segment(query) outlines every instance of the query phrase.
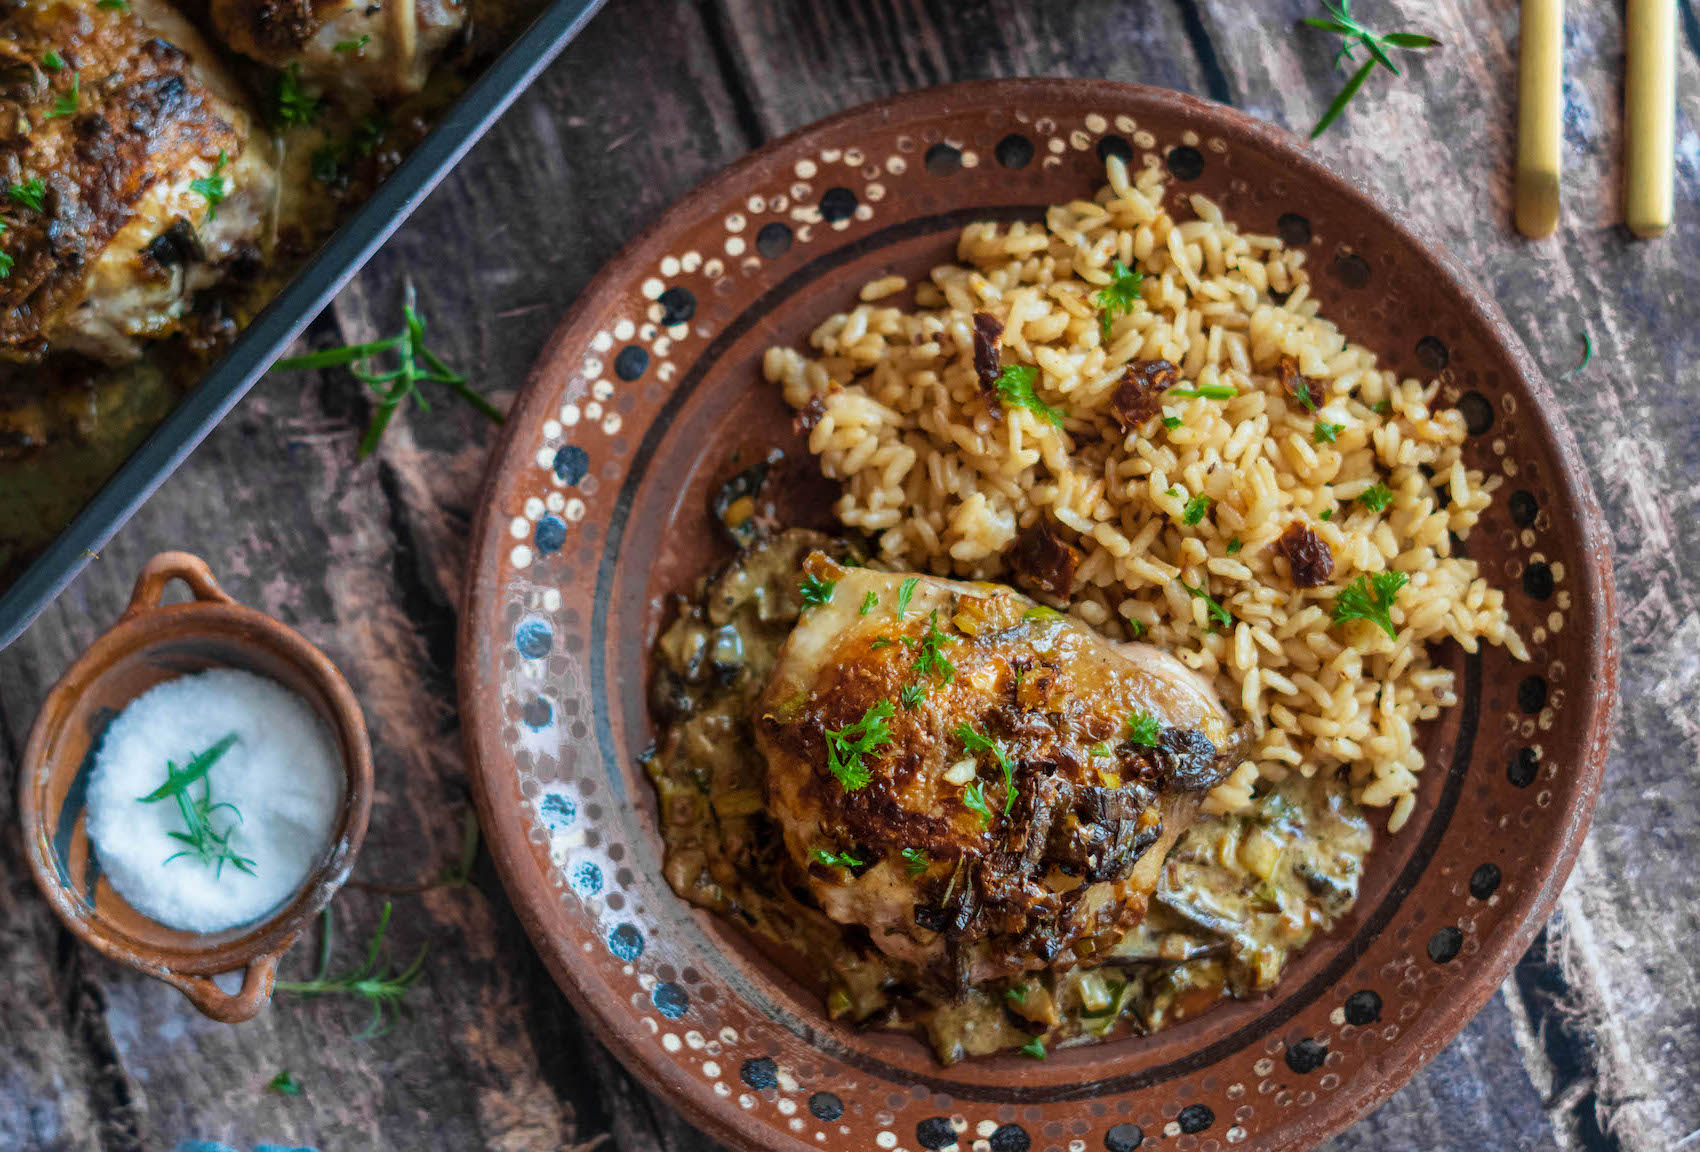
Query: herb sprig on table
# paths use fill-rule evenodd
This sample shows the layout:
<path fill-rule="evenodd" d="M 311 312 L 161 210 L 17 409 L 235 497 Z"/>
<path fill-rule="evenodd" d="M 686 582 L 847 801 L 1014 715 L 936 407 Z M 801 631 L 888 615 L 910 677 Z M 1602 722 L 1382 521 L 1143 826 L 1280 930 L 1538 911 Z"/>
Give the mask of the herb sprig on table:
<path fill-rule="evenodd" d="M 427 947 L 422 945 L 412 962 L 398 973 L 390 974 L 388 962 L 379 963 L 393 906 L 386 901 L 363 963 L 350 973 L 334 978 L 329 975 L 333 936 L 332 910 L 328 907 L 323 912 L 323 931 L 318 972 L 313 979 L 305 981 L 277 980 L 274 986 L 276 991 L 308 996 L 343 995 L 361 998 L 371 1003 L 372 1016 L 360 1035 L 363 1039 L 379 1035 L 388 1030 L 402 998 L 422 973 Z"/>
<path fill-rule="evenodd" d="M 1342 43 L 1334 62 L 1337 68 L 1346 63 L 1357 63 L 1355 53 L 1361 46 L 1369 56 L 1359 65 L 1311 131 L 1311 138 L 1317 138 L 1338 118 L 1378 65 L 1397 75 L 1402 74 L 1390 55 L 1390 49 L 1409 50 L 1437 47 L 1441 41 L 1424 34 L 1407 31 L 1376 33 L 1365 26 L 1350 12 L 1350 0 L 1339 0 L 1338 6 L 1323 0 L 1326 16 L 1305 17 L 1302 24 L 1341 36 Z"/>
<path fill-rule="evenodd" d="M 214 870 L 215 878 L 221 877 L 223 867 L 228 863 L 243 873 L 254 874 L 255 861 L 236 853 L 228 843 L 235 824 L 241 821 L 241 812 L 233 804 L 213 801 L 207 773 L 239 739 L 233 731 L 195 757 L 182 769 L 168 760 L 166 783 L 137 800 L 142 803 L 156 803 L 169 798 L 174 799 L 185 826 L 185 831 L 169 831 L 167 835 L 187 846 L 165 859 L 164 864 L 186 857 Z M 235 819 L 221 831 L 214 827 L 214 813 L 227 808 Z M 201 786 L 201 796 L 194 796 L 190 788 L 198 782 Z"/>
<path fill-rule="evenodd" d="M 311 370 L 347 365 L 352 375 L 368 385 L 378 397 L 378 403 L 361 442 L 357 458 L 364 460 L 375 448 L 398 408 L 410 398 L 426 413 L 431 407 L 418 386 L 427 382 L 441 384 L 497 425 L 505 420 L 504 414 L 469 385 L 467 378 L 452 369 L 424 344 L 426 324 L 415 306 L 414 290 L 410 282 L 405 289 L 404 304 L 405 329 L 399 334 L 385 339 L 280 360 L 274 367 L 286 371 Z M 396 355 L 396 367 L 387 371 L 374 371 L 356 366 L 392 352 Z"/>

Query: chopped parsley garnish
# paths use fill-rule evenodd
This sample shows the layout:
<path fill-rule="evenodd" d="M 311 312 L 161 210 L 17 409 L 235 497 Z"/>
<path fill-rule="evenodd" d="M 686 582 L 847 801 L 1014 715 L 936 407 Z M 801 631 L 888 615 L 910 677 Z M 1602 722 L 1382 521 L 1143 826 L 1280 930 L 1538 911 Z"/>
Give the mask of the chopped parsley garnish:
<path fill-rule="evenodd" d="M 1420 49 L 1437 46 L 1440 41 L 1423 34 L 1405 31 L 1381 34 L 1371 32 L 1350 14 L 1350 0 L 1339 0 L 1338 8 L 1324 0 L 1325 17 L 1306 17 L 1303 24 L 1341 36 L 1343 44 L 1335 57 L 1336 68 L 1345 62 L 1355 62 L 1353 54 L 1361 44 L 1370 55 L 1351 76 L 1312 129 L 1310 135 L 1314 139 L 1327 129 L 1339 116 L 1361 88 L 1378 64 L 1397 75 L 1401 74 L 1387 52 L 1387 48 Z"/>
<path fill-rule="evenodd" d="M 1198 524 L 1203 518 L 1213 502 L 1212 498 L 1205 494 L 1199 493 L 1186 502 L 1183 514 L 1183 522 L 1189 526 Z"/>
<path fill-rule="evenodd" d="M 915 590 L 919 582 L 919 577 L 912 577 L 904 580 L 900 586 L 897 599 L 897 614 L 900 619 L 906 614 Z"/>
<path fill-rule="evenodd" d="M 1183 424 L 1183 420 L 1179 417 L 1166 415 L 1161 418 L 1161 422 L 1165 428 L 1171 430 L 1179 427 Z"/>
<path fill-rule="evenodd" d="M 1331 444 L 1336 442 L 1338 434 L 1343 431 L 1345 426 L 1318 420 L 1313 424 L 1313 442 L 1318 444 L 1327 443 Z"/>
<path fill-rule="evenodd" d="M 210 175 L 206 177 L 192 180 L 189 186 L 191 190 L 206 199 L 208 206 L 206 221 L 210 222 L 215 219 L 218 206 L 223 202 L 228 193 L 228 183 L 222 172 L 229 160 L 227 152 L 221 149 Z"/>
<path fill-rule="evenodd" d="M 8 253 L 0 252 L 0 277 L 9 275 L 14 265 L 14 258 Z M 0 231 L 4 231 L 3 222 L 0 222 Z"/>
<path fill-rule="evenodd" d="M 1385 398 L 1371 406 L 1371 410 L 1379 414 L 1385 414 L 1391 411 L 1391 403 L 1389 399 Z"/>
<path fill-rule="evenodd" d="M 1090 748 L 1089 751 L 1091 755 L 1100 756 L 1108 756 L 1112 755 L 1112 751 L 1108 742 L 1101 741 Z"/>
<path fill-rule="evenodd" d="M 869 707 L 860 720 L 843 728 L 826 732 L 829 770 L 846 791 L 855 791 L 867 785 L 872 778 L 862 758 L 893 739 L 892 733 L 886 722 L 895 712 L 890 700 L 881 700 Z"/>
<path fill-rule="evenodd" d="M 1400 589 L 1408 583 L 1409 577 L 1403 572 L 1385 571 L 1366 576 L 1361 575 L 1341 590 L 1333 603 L 1333 622 L 1339 625 L 1358 618 L 1368 620 L 1380 627 L 1395 641 L 1399 637 L 1389 614 Z"/>
<path fill-rule="evenodd" d="M 1013 808 L 1016 796 L 1014 777 L 1014 764 L 1000 743 L 977 731 L 965 722 L 958 725 L 954 733 L 966 751 L 976 755 L 982 752 L 991 752 L 998 762 L 1002 772 L 1006 789 L 1004 811 L 1007 815 Z"/>
<path fill-rule="evenodd" d="M 1393 493 L 1385 484 L 1378 482 L 1357 497 L 1357 502 L 1369 510 L 1376 512 L 1381 512 L 1390 504 L 1393 498 Z"/>
<path fill-rule="evenodd" d="M 1024 1003 L 1027 996 L 1027 988 L 1025 984 L 1008 987 L 1004 991 L 1004 997 L 1008 1000 L 1019 1003 Z"/>
<path fill-rule="evenodd" d="M 927 694 L 927 688 L 923 683 L 917 682 L 903 686 L 899 693 L 899 701 L 904 710 L 909 711 L 915 710 Z"/>
<path fill-rule="evenodd" d="M 1142 303 L 1141 288 L 1143 277 L 1142 272 L 1128 269 L 1119 259 L 1113 262 L 1113 281 L 1094 295 L 1094 303 L 1100 310 L 1101 335 L 1105 343 L 1109 341 L 1114 318 L 1121 315 L 1129 315 Z"/>
<path fill-rule="evenodd" d="M 879 650 L 890 646 L 894 643 L 890 637 L 877 637 L 870 645 L 870 650 Z"/>
<path fill-rule="evenodd" d="M 97 0 L 97 8 L 104 10 L 119 11 L 129 11 L 129 5 L 128 0 Z"/>
<path fill-rule="evenodd" d="M 1321 521 L 1326 522 L 1331 521 L 1335 511 L 1334 507 L 1330 506 L 1321 513 L 1319 517 Z"/>
<path fill-rule="evenodd" d="M 73 116 L 78 112 L 80 101 L 80 74 L 74 72 L 69 90 L 56 99 L 45 117 L 49 119 Z"/>
<path fill-rule="evenodd" d="M 1146 634 L 1146 626 L 1142 621 L 1134 617 L 1127 617 L 1125 622 L 1131 636 L 1136 640 Z"/>
<path fill-rule="evenodd" d="M 1212 627 L 1218 624 L 1225 627 L 1232 624 L 1232 618 L 1229 612 L 1203 588 L 1194 588 L 1181 581 L 1181 586 L 1192 596 L 1205 602 L 1208 615 L 1212 622 Z"/>
<path fill-rule="evenodd" d="M 1027 365 L 1006 365 L 993 383 L 1001 399 L 1011 406 L 1025 408 L 1043 417 L 1056 426 L 1062 426 L 1063 410 L 1052 407 L 1039 397 L 1034 386 L 1039 372 L 1035 367 Z"/>
<path fill-rule="evenodd" d="M 937 625 L 938 612 L 935 608 L 930 614 L 928 628 L 920 642 L 918 656 L 911 669 L 924 675 L 941 674 L 945 683 L 950 683 L 954 680 L 955 670 L 953 665 L 942 653 L 941 646 L 950 642 L 949 637 L 940 632 Z"/>
<path fill-rule="evenodd" d="M 370 35 L 363 34 L 357 40 L 345 40 L 337 42 L 334 46 L 333 50 L 338 53 L 353 53 L 358 52 L 370 42 Z"/>
<path fill-rule="evenodd" d="M 850 869 L 862 866 L 863 860 L 848 852 L 836 853 L 817 848 L 813 852 L 815 859 L 826 866 Z"/>
<path fill-rule="evenodd" d="M 1029 1042 L 1018 1049 L 1020 1053 L 1034 1059 L 1043 1060 L 1048 1058 L 1043 1036 L 1033 1037 Z"/>
<path fill-rule="evenodd" d="M 1199 387 L 1180 389 L 1172 389 L 1166 394 L 1171 397 L 1184 398 L 1199 398 L 1215 400 L 1229 400 L 1238 395 L 1237 390 L 1227 385 L 1204 385 Z"/>
<path fill-rule="evenodd" d="M 983 826 L 989 825 L 994 816 L 984 796 L 981 783 L 977 780 L 968 785 L 964 790 L 963 797 L 963 804 L 970 810 L 980 815 Z"/>
<path fill-rule="evenodd" d="M 1048 605 L 1037 605 L 1024 611 L 1022 618 L 1024 622 L 1042 621 L 1046 622 L 1062 619 L 1062 613 Z"/>
<path fill-rule="evenodd" d="M 280 129 L 311 124 L 317 118 L 322 101 L 302 88 L 299 63 L 291 62 L 279 75 L 272 91 L 271 108 L 273 125 Z"/>
<path fill-rule="evenodd" d="M 859 615 L 865 616 L 874 610 L 878 603 L 878 596 L 874 591 L 870 590 L 866 594 L 859 611 Z"/>
<path fill-rule="evenodd" d="M 1129 716 L 1127 723 L 1126 738 L 1134 744 L 1149 747 L 1156 747 L 1160 735 L 1161 724 L 1153 715 L 1144 711 L 1138 711 Z"/>
<path fill-rule="evenodd" d="M 8 196 L 14 203 L 37 212 L 44 211 L 45 183 L 41 177 L 34 177 L 22 183 L 12 184 L 8 190 Z"/>
<path fill-rule="evenodd" d="M 831 600 L 836 582 L 824 579 L 809 573 L 801 581 L 799 588 L 803 604 L 807 607 L 824 605 Z"/>
<path fill-rule="evenodd" d="M 64 61 L 61 55 L 55 50 L 49 49 L 42 55 L 42 64 L 48 71 L 60 71 L 64 66 Z"/>
<path fill-rule="evenodd" d="M 914 877 L 926 871 L 929 866 L 930 862 L 925 852 L 914 848 L 905 848 L 901 853 L 909 876 Z"/>
<path fill-rule="evenodd" d="M 267 1084 L 266 1090 L 278 1095 L 296 1097 L 302 1094 L 302 1085 L 297 1081 L 289 1070 L 285 1069 L 277 1073 Z"/>
<path fill-rule="evenodd" d="M 1237 536 L 1228 543 L 1225 550 L 1227 555 L 1236 555 L 1240 553 L 1243 547 L 1243 543 Z"/>

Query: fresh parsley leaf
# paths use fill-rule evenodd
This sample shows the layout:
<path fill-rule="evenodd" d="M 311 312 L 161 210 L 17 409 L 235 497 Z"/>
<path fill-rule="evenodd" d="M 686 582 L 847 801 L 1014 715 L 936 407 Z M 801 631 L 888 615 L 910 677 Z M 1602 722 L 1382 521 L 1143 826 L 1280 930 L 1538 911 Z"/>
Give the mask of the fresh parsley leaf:
<path fill-rule="evenodd" d="M 42 64 L 47 70 L 56 72 L 61 70 L 64 66 L 64 61 L 61 55 L 55 50 L 49 49 L 42 55 Z"/>
<path fill-rule="evenodd" d="M 1027 988 L 1025 984 L 1008 987 L 1004 989 L 1004 995 L 1005 999 L 1019 1003 L 1024 1003 L 1027 996 Z"/>
<path fill-rule="evenodd" d="M 318 116 L 322 103 L 320 98 L 309 93 L 302 87 L 299 63 L 291 62 L 278 76 L 271 93 L 271 119 L 276 129 L 283 130 L 295 126 L 310 125 Z"/>
<path fill-rule="evenodd" d="M 1384 398 L 1370 407 L 1372 411 L 1379 414 L 1387 414 L 1391 409 L 1391 403 L 1389 399 Z"/>
<path fill-rule="evenodd" d="M 942 654 L 941 647 L 950 642 L 950 638 L 939 631 L 937 623 L 938 613 L 935 608 L 930 614 L 928 628 L 920 641 L 918 655 L 911 669 L 925 675 L 940 674 L 947 685 L 954 680 L 955 670 L 953 664 Z"/>
<path fill-rule="evenodd" d="M 931 862 L 925 852 L 914 848 L 907 848 L 902 850 L 901 855 L 905 862 L 907 872 L 910 877 L 917 876 L 926 871 Z"/>
<path fill-rule="evenodd" d="M 1125 623 L 1132 638 L 1137 639 L 1145 635 L 1147 629 L 1144 623 L 1136 617 L 1125 617 Z"/>
<path fill-rule="evenodd" d="M 993 817 L 993 813 L 984 796 L 981 783 L 977 780 L 972 782 L 964 789 L 963 802 L 968 809 L 980 815 L 983 827 L 989 825 Z"/>
<path fill-rule="evenodd" d="M 277 1073 L 267 1084 L 266 1090 L 278 1095 L 296 1097 L 302 1094 L 302 1086 L 295 1078 L 289 1070 L 285 1069 Z"/>
<path fill-rule="evenodd" d="M 128 0 L 97 0 L 97 8 L 104 10 L 119 11 L 128 11 L 129 7 Z"/>
<path fill-rule="evenodd" d="M 1367 619 L 1380 627 L 1395 641 L 1399 637 L 1389 614 L 1400 589 L 1408 583 L 1409 577 L 1403 572 L 1384 571 L 1368 576 L 1361 575 L 1341 590 L 1333 603 L 1333 622 L 1337 625 L 1356 619 Z"/>
<path fill-rule="evenodd" d="M 1189 499 L 1185 506 L 1183 514 L 1183 522 L 1189 526 L 1198 524 L 1203 518 L 1213 502 L 1212 498 L 1206 494 L 1200 493 Z"/>
<path fill-rule="evenodd" d="M 206 199 L 208 206 L 206 221 L 210 222 L 215 219 L 218 206 L 223 202 L 228 193 L 228 183 L 222 173 L 229 160 L 227 151 L 221 150 L 210 175 L 206 177 L 192 180 L 189 185 L 191 190 Z"/>
<path fill-rule="evenodd" d="M 45 115 L 47 119 L 68 117 L 77 114 L 80 102 L 80 73 L 74 73 L 68 91 L 57 97 L 50 109 Z"/>
<path fill-rule="evenodd" d="M 1016 788 L 1014 778 L 1014 764 L 1000 742 L 991 739 L 964 722 L 958 725 L 954 733 L 966 751 L 976 755 L 982 752 L 991 752 L 998 762 L 1003 775 L 1006 792 L 1004 808 L 1005 815 L 1012 811 L 1016 797 Z"/>
<path fill-rule="evenodd" d="M 1171 430 L 1179 427 L 1183 424 L 1183 420 L 1179 417 L 1166 415 L 1161 418 L 1161 422 L 1164 427 Z"/>
<path fill-rule="evenodd" d="M 1313 424 L 1313 442 L 1318 444 L 1327 443 L 1336 443 L 1338 434 L 1345 429 L 1343 425 L 1330 423 L 1318 420 Z"/>
<path fill-rule="evenodd" d="M 1091 747 L 1089 751 L 1091 755 L 1100 756 L 1108 756 L 1112 755 L 1112 750 L 1108 742 L 1099 742 Z"/>
<path fill-rule="evenodd" d="M 880 650 L 890 646 L 894 643 L 891 638 L 882 636 L 875 639 L 870 645 L 870 650 Z"/>
<path fill-rule="evenodd" d="M 804 607 L 823 606 L 831 600 L 836 583 L 835 581 L 826 580 L 812 574 L 807 574 L 798 586 Z"/>
<path fill-rule="evenodd" d="M 994 386 L 1002 400 L 1011 406 L 1025 408 L 1041 416 L 1060 428 L 1065 411 L 1050 406 L 1037 394 L 1035 387 L 1038 371 L 1034 366 L 1013 364 L 1004 366 L 994 382 Z"/>
<path fill-rule="evenodd" d="M 1233 556 L 1239 554 L 1243 547 L 1243 543 L 1237 536 L 1228 543 L 1225 550 L 1227 555 Z"/>
<path fill-rule="evenodd" d="M 814 857 L 821 863 L 829 867 L 834 867 L 850 869 L 862 866 L 864 861 L 850 852 L 835 853 L 818 848 L 813 851 Z"/>
<path fill-rule="evenodd" d="M 25 182 L 9 185 L 8 196 L 14 203 L 37 212 L 44 212 L 45 182 L 41 177 L 33 177 Z"/>
<path fill-rule="evenodd" d="M 859 611 L 859 615 L 864 616 L 872 612 L 878 603 L 878 595 L 870 589 L 866 594 Z"/>
<path fill-rule="evenodd" d="M 1319 517 L 1321 521 L 1326 522 L 1331 521 L 1335 511 L 1335 507 L 1331 506 L 1321 513 Z"/>
<path fill-rule="evenodd" d="M 1127 720 L 1126 738 L 1134 744 L 1147 747 L 1157 746 L 1161 730 L 1161 723 L 1151 714 L 1142 710 L 1134 712 Z"/>
<path fill-rule="evenodd" d="M 1184 398 L 1199 398 L 1217 400 L 1229 400 L 1238 395 L 1237 390 L 1227 385 L 1204 385 L 1199 387 L 1170 389 L 1167 395 L 1171 397 Z"/>
<path fill-rule="evenodd" d="M 881 700 L 869 707 L 860 720 L 843 728 L 826 732 L 829 770 L 846 791 L 855 791 L 867 785 L 872 779 L 862 757 L 893 740 L 892 732 L 886 722 L 895 712 L 890 700 Z"/>
<path fill-rule="evenodd" d="M 1039 1036 L 1032 1039 L 1018 1049 L 1020 1053 L 1034 1059 L 1043 1060 L 1048 1058 L 1043 1036 Z"/>
<path fill-rule="evenodd" d="M 1390 504 L 1393 498 L 1393 492 L 1383 483 L 1378 482 L 1369 489 L 1360 494 L 1357 498 L 1358 503 L 1373 512 L 1381 512 Z"/>
<path fill-rule="evenodd" d="M 1141 290 L 1143 274 L 1136 270 L 1130 270 L 1119 259 L 1113 262 L 1113 278 L 1110 284 L 1095 294 L 1094 303 L 1100 310 L 1101 336 L 1106 343 L 1110 340 L 1113 321 L 1118 315 L 1129 315 L 1142 303 Z"/>
<path fill-rule="evenodd" d="M 1225 627 L 1232 624 L 1232 618 L 1228 611 L 1203 588 L 1194 588 L 1181 581 L 1181 586 L 1192 596 L 1205 602 L 1208 616 L 1212 622 L 1212 627 L 1219 625 Z"/>
<path fill-rule="evenodd" d="M 919 577 L 911 577 L 904 580 L 900 586 L 897 599 L 897 614 L 900 619 L 907 613 L 914 592 L 919 582 Z"/>
<path fill-rule="evenodd" d="M 1302 24 L 1340 36 L 1344 42 L 1335 57 L 1335 67 L 1355 60 L 1353 54 L 1360 46 L 1368 52 L 1368 58 L 1360 65 L 1311 131 L 1311 138 L 1316 138 L 1336 120 L 1379 64 L 1396 75 L 1401 75 L 1386 49 L 1390 47 L 1404 49 L 1422 49 L 1436 46 L 1440 41 L 1423 34 L 1405 31 L 1383 34 L 1373 33 L 1350 14 L 1350 0 L 1340 0 L 1338 8 L 1324 0 L 1325 17 L 1307 17 Z"/>
<path fill-rule="evenodd" d="M 903 709 L 907 711 L 915 710 L 927 694 L 927 686 L 919 681 L 905 686 L 899 691 L 899 701 Z"/>
<path fill-rule="evenodd" d="M 335 44 L 333 50 L 338 53 L 357 53 L 370 42 L 370 35 L 362 34 L 358 39 L 340 41 Z"/>

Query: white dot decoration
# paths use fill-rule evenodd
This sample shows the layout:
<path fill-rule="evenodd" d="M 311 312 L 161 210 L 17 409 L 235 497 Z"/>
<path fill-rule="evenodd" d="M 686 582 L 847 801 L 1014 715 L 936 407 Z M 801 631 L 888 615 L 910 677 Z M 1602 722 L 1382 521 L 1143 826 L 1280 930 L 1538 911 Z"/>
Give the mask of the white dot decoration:
<path fill-rule="evenodd" d="M 534 521 L 543 514 L 544 504 L 541 498 L 533 496 L 527 499 L 524 505 L 524 514 L 527 519 Z"/>
<path fill-rule="evenodd" d="M 517 540 L 524 539 L 531 531 L 531 524 L 525 517 L 521 516 L 513 519 L 510 525 L 510 535 Z"/>
<path fill-rule="evenodd" d="M 664 257 L 660 263 L 660 269 L 663 276 L 669 279 L 678 276 L 681 270 L 680 262 L 676 257 L 669 255 Z"/>
<path fill-rule="evenodd" d="M 564 404 L 560 411 L 560 420 L 563 426 L 570 427 L 578 424 L 581 417 L 580 409 L 577 404 Z"/>
<path fill-rule="evenodd" d="M 745 242 L 740 236 L 732 236 L 727 238 L 724 245 L 726 253 L 731 256 L 737 256 L 742 255 L 745 250 Z"/>
<path fill-rule="evenodd" d="M 592 388 L 591 393 L 596 401 L 605 401 L 611 398 L 614 393 L 614 384 L 604 379 L 596 381 Z"/>
<path fill-rule="evenodd" d="M 645 280 L 641 287 L 641 294 L 645 299 L 656 300 L 664 290 L 664 284 L 660 279 L 652 277 Z"/>
<path fill-rule="evenodd" d="M 635 326 L 630 319 L 621 319 L 616 324 L 613 330 L 616 339 L 620 341 L 629 341 L 635 334 Z"/>
<path fill-rule="evenodd" d="M 525 545 L 519 545 L 514 547 L 510 555 L 510 563 L 517 569 L 523 569 L 529 566 L 532 558 L 531 548 Z"/>
<path fill-rule="evenodd" d="M 795 174 L 801 179 L 807 180 L 813 178 L 819 170 L 812 160 L 804 159 L 796 162 L 794 169 Z"/>
<path fill-rule="evenodd" d="M 720 1075 L 720 1069 L 718 1063 L 712 1060 L 705 1060 L 702 1065 L 702 1074 L 706 1077 L 711 1079 L 716 1078 Z"/>

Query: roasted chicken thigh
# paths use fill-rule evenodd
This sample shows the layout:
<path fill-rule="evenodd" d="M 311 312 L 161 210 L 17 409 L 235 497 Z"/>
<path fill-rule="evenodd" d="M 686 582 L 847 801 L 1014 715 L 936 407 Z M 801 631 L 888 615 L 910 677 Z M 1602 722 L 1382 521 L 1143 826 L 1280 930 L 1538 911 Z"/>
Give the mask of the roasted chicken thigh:
<path fill-rule="evenodd" d="M 758 743 L 767 760 L 770 803 L 793 861 L 805 870 L 813 894 L 831 919 L 866 928 L 876 948 L 953 988 L 1075 962 L 1091 963 L 1142 918 L 1166 851 L 1190 820 L 1201 792 L 1219 781 L 1235 762 L 1242 735 L 1206 684 L 1172 657 L 1144 645 L 1113 645 L 1079 624 L 1007 588 L 841 567 L 817 552 L 805 564 L 805 599 L 813 601 L 787 640 L 754 715 Z"/>
<path fill-rule="evenodd" d="M 211 17 L 218 34 L 232 49 L 277 69 L 296 68 L 301 76 L 356 103 L 369 103 L 373 95 L 400 97 L 420 91 L 437 58 L 466 21 L 464 0 L 211 0 Z"/>

